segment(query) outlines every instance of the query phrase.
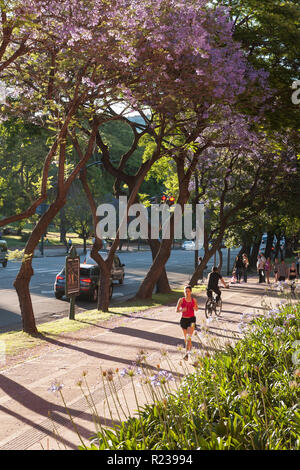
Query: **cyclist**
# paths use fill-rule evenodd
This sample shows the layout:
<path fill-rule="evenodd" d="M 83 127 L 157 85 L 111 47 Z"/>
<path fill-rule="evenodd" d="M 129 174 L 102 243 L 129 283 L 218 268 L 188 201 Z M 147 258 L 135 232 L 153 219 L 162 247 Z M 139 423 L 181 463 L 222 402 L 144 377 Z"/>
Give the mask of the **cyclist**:
<path fill-rule="evenodd" d="M 207 293 L 208 298 L 211 299 L 212 297 L 212 292 L 215 292 L 217 296 L 216 301 L 218 306 L 221 298 L 221 291 L 218 285 L 220 279 L 225 288 L 229 288 L 229 285 L 225 283 L 224 279 L 218 271 L 218 267 L 214 266 L 211 273 L 210 273 L 208 278 Z"/>

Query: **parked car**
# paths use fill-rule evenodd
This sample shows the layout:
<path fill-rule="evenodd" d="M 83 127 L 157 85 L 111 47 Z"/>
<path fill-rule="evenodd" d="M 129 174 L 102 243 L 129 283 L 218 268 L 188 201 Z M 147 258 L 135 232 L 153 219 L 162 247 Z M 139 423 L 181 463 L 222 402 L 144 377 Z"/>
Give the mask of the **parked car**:
<path fill-rule="evenodd" d="M 184 250 L 193 250 L 195 249 L 195 245 L 194 241 L 190 240 L 189 240 L 182 242 L 181 248 Z"/>
<path fill-rule="evenodd" d="M 98 284 L 100 271 L 98 266 L 93 265 L 89 264 L 80 264 L 80 296 L 88 297 L 92 301 L 96 302 L 98 297 Z M 57 299 L 61 299 L 65 294 L 65 267 L 57 274 L 54 285 L 54 294 Z M 113 283 L 111 277 L 110 292 L 110 298 L 112 297 L 113 289 Z"/>
<path fill-rule="evenodd" d="M 182 243 L 181 248 L 184 250 L 194 250 L 198 249 L 196 247 L 195 241 L 191 240 L 187 240 Z M 199 243 L 198 250 L 199 250 L 204 246 L 201 243 Z"/>
<path fill-rule="evenodd" d="M 125 264 L 121 263 L 120 259 L 119 257 L 115 255 L 114 257 L 111 274 L 112 276 L 112 280 L 115 281 L 119 281 L 119 284 L 123 284 L 125 275 L 125 269 L 124 271 Z M 84 260 L 84 264 L 87 263 L 91 265 L 95 265 L 95 259 L 91 258 L 90 254 L 87 254 Z M 102 255 L 105 260 L 107 256 L 108 255 Z"/>
<path fill-rule="evenodd" d="M 0 262 L 4 268 L 6 267 L 8 262 L 7 257 L 8 253 L 7 252 L 7 242 L 5 241 L 6 240 L 0 239 Z"/>

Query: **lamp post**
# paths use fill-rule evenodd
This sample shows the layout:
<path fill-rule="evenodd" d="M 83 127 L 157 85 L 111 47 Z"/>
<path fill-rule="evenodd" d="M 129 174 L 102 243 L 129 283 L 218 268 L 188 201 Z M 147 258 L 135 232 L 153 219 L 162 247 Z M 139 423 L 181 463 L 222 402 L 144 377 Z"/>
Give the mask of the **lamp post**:
<path fill-rule="evenodd" d="M 80 291 L 80 258 L 77 254 L 76 249 L 73 245 L 70 252 L 66 258 L 65 271 L 66 275 L 65 279 L 66 279 L 65 285 L 66 293 L 66 297 L 70 298 L 70 306 L 69 319 L 74 321 L 75 317 L 75 298 L 79 295 Z"/>
<path fill-rule="evenodd" d="M 229 277 L 230 273 L 230 248 L 228 248 L 227 255 L 227 274 Z"/>

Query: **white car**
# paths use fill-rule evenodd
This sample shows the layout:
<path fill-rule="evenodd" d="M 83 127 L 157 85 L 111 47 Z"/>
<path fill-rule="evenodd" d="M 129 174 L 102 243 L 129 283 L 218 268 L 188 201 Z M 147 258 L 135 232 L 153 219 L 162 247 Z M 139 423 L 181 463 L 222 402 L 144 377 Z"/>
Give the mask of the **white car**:
<path fill-rule="evenodd" d="M 183 250 L 195 250 L 195 242 L 192 240 L 187 240 L 183 242 L 181 247 L 182 247 Z"/>

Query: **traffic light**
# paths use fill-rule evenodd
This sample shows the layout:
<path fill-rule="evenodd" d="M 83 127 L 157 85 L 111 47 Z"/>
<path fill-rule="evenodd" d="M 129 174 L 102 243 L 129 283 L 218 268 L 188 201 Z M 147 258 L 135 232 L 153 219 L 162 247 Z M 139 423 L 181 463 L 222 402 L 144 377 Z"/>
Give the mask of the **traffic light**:
<path fill-rule="evenodd" d="M 162 195 L 161 198 L 161 204 L 168 204 L 168 206 L 172 206 L 175 202 L 175 198 L 174 196 L 170 196 Z"/>

